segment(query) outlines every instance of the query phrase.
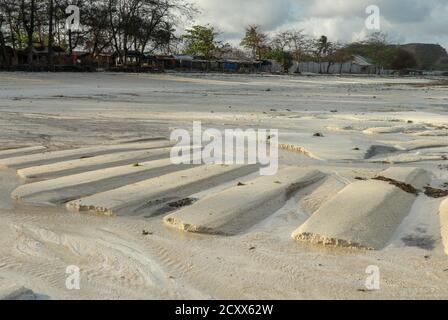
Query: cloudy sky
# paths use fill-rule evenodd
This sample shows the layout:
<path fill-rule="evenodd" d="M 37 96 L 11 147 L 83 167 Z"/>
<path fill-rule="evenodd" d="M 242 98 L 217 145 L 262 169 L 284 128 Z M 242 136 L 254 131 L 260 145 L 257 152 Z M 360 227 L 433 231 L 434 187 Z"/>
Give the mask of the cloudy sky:
<path fill-rule="evenodd" d="M 365 23 L 368 16 L 365 9 L 372 4 L 380 7 L 381 21 L 381 31 L 388 33 L 392 41 L 403 43 L 412 42 L 439 43 L 448 49 L 448 0 L 191 0 L 201 11 L 195 22 L 201 24 L 210 24 L 216 27 L 222 33 L 221 38 L 234 44 L 239 43 L 245 27 L 250 24 L 260 25 L 267 32 L 273 32 L 290 28 L 304 29 L 308 34 L 316 37 L 325 34 L 333 41 L 349 41 L 362 39 L 368 32 Z"/>

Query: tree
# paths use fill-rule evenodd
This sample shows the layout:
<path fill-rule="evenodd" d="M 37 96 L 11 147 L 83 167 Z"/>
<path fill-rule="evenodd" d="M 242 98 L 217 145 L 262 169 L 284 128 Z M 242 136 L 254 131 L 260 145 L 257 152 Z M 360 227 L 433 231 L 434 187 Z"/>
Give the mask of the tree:
<path fill-rule="evenodd" d="M 0 0 L 0 30 L 4 47 L 1 51 L 6 50 L 6 43 L 9 43 L 14 48 L 16 48 L 16 41 L 15 32 L 18 19 L 17 18 L 17 14 L 18 10 L 17 3 L 9 0 Z"/>
<path fill-rule="evenodd" d="M 353 55 L 349 52 L 347 50 L 345 45 L 341 43 L 330 43 L 328 47 L 326 55 L 326 56 L 322 59 L 328 63 L 326 73 L 330 73 L 330 68 L 337 63 L 340 65 L 339 73 L 342 74 L 343 65 L 345 62 L 353 60 Z"/>
<path fill-rule="evenodd" d="M 129 50 L 137 50 L 143 53 L 149 50 L 152 52 L 163 47 L 169 47 L 171 41 L 174 39 L 175 26 L 179 23 L 179 16 L 191 17 L 197 10 L 189 3 L 183 0 L 104 0 L 106 4 L 110 36 L 114 50 L 126 64 L 126 57 Z"/>
<path fill-rule="evenodd" d="M 395 52 L 394 46 L 390 44 L 387 35 L 381 32 L 376 32 L 371 34 L 365 41 L 355 42 L 347 46 L 346 49 L 349 53 L 357 55 L 361 55 L 366 57 L 370 59 L 375 64 L 376 72 L 377 74 L 384 68 L 391 68 L 391 62 L 393 59 Z"/>
<path fill-rule="evenodd" d="M 304 30 L 288 30 L 287 33 L 289 47 L 293 56 L 294 60 L 299 61 L 301 61 L 305 55 L 306 55 L 310 48 L 310 42 L 307 38 L 303 31 Z"/>
<path fill-rule="evenodd" d="M 292 64 L 293 58 L 291 51 L 291 46 L 292 42 L 291 35 L 290 31 L 282 31 L 275 34 L 273 39 L 271 43 L 272 48 L 270 48 L 267 58 L 275 60 L 282 64 L 284 72 L 288 71 Z"/>
<path fill-rule="evenodd" d="M 247 49 L 251 50 L 253 59 L 263 59 L 263 54 L 267 48 L 267 39 L 268 39 L 267 35 L 260 31 L 258 26 L 249 26 L 246 30 L 245 36 L 242 40 L 240 45 Z"/>
<path fill-rule="evenodd" d="M 250 58 L 245 51 L 233 46 L 228 43 L 225 43 L 221 45 L 216 49 L 216 54 L 218 58 L 223 59 L 230 59 L 245 60 L 249 60 Z"/>
<path fill-rule="evenodd" d="M 83 15 L 83 21 L 85 36 L 84 45 L 87 51 L 91 53 L 95 58 L 106 50 L 110 50 L 112 46 L 112 40 L 109 25 L 109 16 L 108 9 L 104 1 L 92 1 L 84 6 Z"/>
<path fill-rule="evenodd" d="M 267 56 L 268 59 L 272 59 L 277 61 L 282 64 L 283 70 L 284 72 L 288 72 L 288 71 L 292 64 L 293 58 L 292 54 L 290 52 L 279 49 L 281 48 L 276 48 L 271 50 L 270 50 Z"/>
<path fill-rule="evenodd" d="M 329 53 L 333 50 L 332 49 L 333 44 L 327 40 L 329 39 L 324 35 L 321 36 L 321 37 L 314 42 L 314 53 L 317 61 L 319 65 L 319 73 L 322 73 L 321 66 L 322 59 Z"/>
<path fill-rule="evenodd" d="M 53 67 L 53 54 L 54 36 L 53 32 L 54 22 L 54 2 L 53 0 L 49 0 L 49 18 L 48 16 L 49 21 L 48 42 L 48 63 L 51 70 Z"/>
<path fill-rule="evenodd" d="M 390 61 L 392 55 L 392 51 L 386 34 L 381 32 L 373 32 L 369 37 L 364 43 L 367 47 L 368 52 L 366 53 L 370 56 L 374 63 L 382 68 L 386 67 Z"/>
<path fill-rule="evenodd" d="M 291 37 L 289 31 L 281 31 L 274 35 L 274 37 L 271 43 L 273 47 L 279 50 L 284 51 L 286 51 L 291 48 L 290 47 L 291 42 Z"/>
<path fill-rule="evenodd" d="M 9 63 L 7 60 L 6 49 L 6 44 L 4 35 L 3 30 L 4 19 L 3 15 L 0 14 L 0 54 L 1 54 L 0 58 L 1 64 L 5 64 L 5 65 Z"/>
<path fill-rule="evenodd" d="M 352 54 L 347 50 L 347 46 L 344 44 L 336 44 L 337 49 L 332 58 L 335 62 L 340 64 L 340 68 L 339 73 L 342 74 L 343 68 L 343 64 L 347 62 L 348 61 L 353 61 L 353 54 Z"/>
<path fill-rule="evenodd" d="M 29 66 L 33 66 L 33 38 L 35 30 L 35 15 L 37 10 L 35 0 L 30 0 L 29 4 L 26 0 L 21 0 L 20 11 L 23 27 L 27 34 L 27 45 L 28 57 L 27 61 Z"/>
<path fill-rule="evenodd" d="M 221 43 L 215 39 L 218 34 L 213 27 L 209 26 L 204 26 L 196 25 L 191 28 L 186 30 L 186 34 L 182 37 L 186 44 L 186 53 L 193 55 L 199 55 L 203 56 L 207 59 L 210 59 L 212 57 L 215 50 Z"/>
<path fill-rule="evenodd" d="M 329 42 L 327 46 L 325 54 L 324 61 L 327 62 L 327 66 L 326 73 L 329 74 L 330 72 L 331 67 L 337 62 L 337 54 L 339 50 L 339 48 L 337 44 L 335 43 Z"/>
<path fill-rule="evenodd" d="M 124 61 L 129 50 L 137 50 L 142 53 L 158 51 L 169 51 L 173 43 L 179 40 L 174 36 L 176 27 L 182 23 L 182 19 L 190 19 L 197 11 L 193 5 L 186 0 L 40 0 L 0 0 L 0 14 L 3 18 L 2 33 L 6 44 L 10 45 L 15 49 L 28 49 L 28 64 L 33 65 L 33 46 L 37 43 L 49 47 L 48 64 L 52 65 L 53 45 L 62 47 L 70 54 L 76 47 L 82 47 L 96 56 L 102 52 L 115 52 Z M 67 30 L 65 24 L 67 16 L 66 9 L 69 5 L 75 5 L 79 7 L 82 13 L 81 30 L 71 32 Z"/>

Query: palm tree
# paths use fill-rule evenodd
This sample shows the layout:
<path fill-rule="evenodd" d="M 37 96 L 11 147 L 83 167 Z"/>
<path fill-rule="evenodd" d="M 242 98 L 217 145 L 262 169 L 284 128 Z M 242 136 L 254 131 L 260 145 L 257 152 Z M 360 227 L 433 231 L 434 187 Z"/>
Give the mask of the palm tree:
<path fill-rule="evenodd" d="M 322 73 L 321 69 L 321 65 L 322 57 L 328 54 L 329 51 L 331 47 L 331 42 L 329 42 L 327 36 L 323 35 L 316 41 L 315 46 L 315 51 L 316 57 L 318 61 L 319 67 L 319 73 Z"/>

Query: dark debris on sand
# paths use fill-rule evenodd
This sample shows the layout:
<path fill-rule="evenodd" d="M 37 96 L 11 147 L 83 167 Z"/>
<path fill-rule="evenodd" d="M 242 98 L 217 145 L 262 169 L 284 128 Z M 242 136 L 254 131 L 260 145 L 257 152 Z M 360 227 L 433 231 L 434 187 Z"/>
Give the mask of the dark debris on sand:
<path fill-rule="evenodd" d="M 406 192 L 412 194 L 417 195 L 421 192 L 420 191 L 411 185 L 409 184 L 398 181 L 382 176 L 378 176 L 372 179 L 374 180 L 383 181 L 395 186 Z"/>
<path fill-rule="evenodd" d="M 409 184 L 391 179 L 383 176 L 379 176 L 374 178 L 372 179 L 374 180 L 383 181 L 395 186 L 406 192 L 411 194 L 418 195 L 422 192 L 413 186 Z M 424 194 L 429 197 L 434 198 L 441 198 L 448 197 L 448 190 L 439 189 L 427 186 L 425 187 L 424 188 Z"/>
<path fill-rule="evenodd" d="M 429 197 L 436 198 L 440 198 L 447 197 L 448 195 L 448 190 L 438 189 L 430 187 L 425 187 L 425 195 L 427 195 Z"/>
<path fill-rule="evenodd" d="M 172 208 L 180 208 L 191 205 L 197 201 L 199 199 L 190 198 L 186 198 L 173 202 L 169 203 L 168 206 Z"/>

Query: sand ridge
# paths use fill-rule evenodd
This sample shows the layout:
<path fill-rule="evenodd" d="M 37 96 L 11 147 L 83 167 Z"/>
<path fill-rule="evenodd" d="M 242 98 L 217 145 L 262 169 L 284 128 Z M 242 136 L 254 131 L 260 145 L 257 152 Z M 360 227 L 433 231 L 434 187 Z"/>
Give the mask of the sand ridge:
<path fill-rule="evenodd" d="M 144 211 L 149 209 L 154 206 L 158 206 L 170 202 L 181 199 L 206 188 L 227 181 L 232 180 L 240 176 L 254 172 L 258 168 L 255 166 L 245 166 L 209 165 L 205 165 L 164 175 L 93 195 L 91 196 L 72 201 L 67 204 L 67 208 L 78 211 L 91 211 L 108 215 L 115 215 L 121 212 L 126 215 L 132 215 L 139 211 Z"/>
<path fill-rule="evenodd" d="M 373 180 L 353 182 L 326 203 L 291 235 L 295 240 L 304 241 L 326 245 L 373 249 L 382 249 L 389 241 L 403 219 L 409 214 L 417 195 L 404 191 L 396 186 L 383 181 Z M 426 185 L 429 181 L 429 176 L 425 171 L 417 168 L 391 168 L 381 173 L 382 176 L 420 186 Z"/>
<path fill-rule="evenodd" d="M 164 218 L 165 223 L 173 227 L 187 232 L 234 235 L 263 220 L 284 206 L 287 200 L 291 198 L 299 189 L 304 188 L 317 182 L 326 176 L 317 170 L 310 170 L 291 166 L 282 169 L 274 176 L 260 177 L 204 198 L 187 208 L 176 212 Z"/>
<path fill-rule="evenodd" d="M 124 144 L 99 146 L 76 149 L 56 151 L 35 154 L 9 158 L 0 160 L 0 168 L 23 168 L 31 166 L 41 165 L 60 161 L 77 159 L 91 157 L 115 152 L 132 151 L 147 149 L 152 149 L 172 146 L 173 145 L 170 141 L 164 140 L 159 141 L 144 143 Z"/>

